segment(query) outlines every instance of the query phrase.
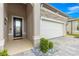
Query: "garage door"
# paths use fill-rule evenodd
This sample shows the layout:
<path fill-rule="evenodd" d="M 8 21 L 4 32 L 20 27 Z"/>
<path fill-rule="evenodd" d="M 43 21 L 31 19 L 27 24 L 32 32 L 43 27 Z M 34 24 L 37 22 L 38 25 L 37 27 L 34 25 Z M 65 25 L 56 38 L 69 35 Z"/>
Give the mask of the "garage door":
<path fill-rule="evenodd" d="M 40 36 L 43 37 L 48 38 L 52 38 L 59 37 L 64 35 L 63 32 L 64 34 L 63 28 L 64 30 L 64 26 L 63 23 L 60 23 L 51 21 L 43 20 L 43 18 L 40 22 Z"/>

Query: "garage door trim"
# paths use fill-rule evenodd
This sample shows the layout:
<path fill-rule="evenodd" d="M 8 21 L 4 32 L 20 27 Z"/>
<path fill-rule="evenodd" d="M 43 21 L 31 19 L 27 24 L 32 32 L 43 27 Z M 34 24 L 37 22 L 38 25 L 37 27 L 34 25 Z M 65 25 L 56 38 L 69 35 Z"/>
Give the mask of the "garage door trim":
<path fill-rule="evenodd" d="M 56 20 L 49 18 L 41 16 L 41 21 L 43 19 L 48 21 L 57 22 L 55 23 L 60 23 L 64 24 L 64 22 L 59 20 Z"/>
<path fill-rule="evenodd" d="M 41 17 L 41 21 L 47 21 L 52 22 L 59 23 L 63 25 L 63 35 L 61 35 L 64 36 L 64 22 L 61 22 L 61 21 L 48 18 L 44 17 Z M 52 38 L 57 38 L 55 37 L 54 37 Z M 61 36 L 60 36 L 60 37 L 61 37 Z"/>

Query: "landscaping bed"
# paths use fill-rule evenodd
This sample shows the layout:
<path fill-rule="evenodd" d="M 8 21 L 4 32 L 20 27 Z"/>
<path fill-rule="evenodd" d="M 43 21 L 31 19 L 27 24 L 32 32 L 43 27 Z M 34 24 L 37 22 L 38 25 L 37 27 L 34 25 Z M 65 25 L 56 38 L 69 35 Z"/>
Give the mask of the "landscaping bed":
<path fill-rule="evenodd" d="M 35 47 L 32 49 L 33 53 L 37 56 L 52 56 L 56 51 L 54 48 L 50 49 L 49 49 L 47 53 L 43 53 L 42 50 L 41 52 L 39 47 Z"/>
<path fill-rule="evenodd" d="M 32 49 L 33 53 L 37 56 L 52 56 L 56 51 L 56 49 L 54 47 L 54 43 L 48 39 L 42 38 L 41 37 L 39 46 L 35 47 Z"/>

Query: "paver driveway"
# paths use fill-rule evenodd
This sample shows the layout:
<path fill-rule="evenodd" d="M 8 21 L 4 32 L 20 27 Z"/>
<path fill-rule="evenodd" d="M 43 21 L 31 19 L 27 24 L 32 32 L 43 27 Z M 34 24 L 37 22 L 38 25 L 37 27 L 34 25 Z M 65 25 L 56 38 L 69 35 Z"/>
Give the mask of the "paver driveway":
<path fill-rule="evenodd" d="M 54 47 L 56 50 L 57 51 L 53 54 L 51 55 L 56 56 L 79 56 L 79 38 L 75 38 L 65 37 L 60 37 L 62 38 L 58 38 L 52 39 L 50 40 L 54 42 Z M 35 55 L 32 50 L 28 50 L 30 51 L 26 51 L 25 53 L 17 54 L 18 55 L 25 56 L 29 55 L 30 56 L 35 56 Z"/>
<path fill-rule="evenodd" d="M 75 38 L 65 37 L 60 37 L 62 38 L 57 38 L 50 41 L 54 41 L 55 45 L 55 49 L 59 50 L 55 53 L 54 52 L 55 57 L 56 55 L 59 56 L 78 56 L 79 54 L 79 38 Z"/>

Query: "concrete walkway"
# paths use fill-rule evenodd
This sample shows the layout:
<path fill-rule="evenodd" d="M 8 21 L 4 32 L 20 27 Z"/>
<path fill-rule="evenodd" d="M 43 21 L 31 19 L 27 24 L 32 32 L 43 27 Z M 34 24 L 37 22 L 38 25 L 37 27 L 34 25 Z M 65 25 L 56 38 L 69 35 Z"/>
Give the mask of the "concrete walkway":
<path fill-rule="evenodd" d="M 79 38 L 75 38 L 65 37 L 60 37 L 62 38 L 58 38 L 52 39 L 50 40 L 54 42 L 54 47 L 56 51 L 53 55 L 52 53 L 52 56 L 79 56 Z M 31 51 L 33 50 L 28 50 L 30 51 L 27 51 L 23 53 L 17 54 L 17 56 L 35 56 L 35 54 Z"/>

